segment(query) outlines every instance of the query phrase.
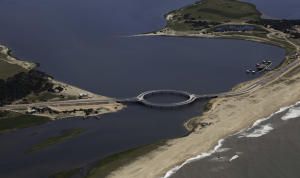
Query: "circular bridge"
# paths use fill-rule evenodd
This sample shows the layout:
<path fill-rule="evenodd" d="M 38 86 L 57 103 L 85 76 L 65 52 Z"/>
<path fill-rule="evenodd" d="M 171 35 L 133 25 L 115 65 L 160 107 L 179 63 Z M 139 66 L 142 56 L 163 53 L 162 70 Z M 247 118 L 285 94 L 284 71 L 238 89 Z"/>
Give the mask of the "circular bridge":
<path fill-rule="evenodd" d="M 151 91 L 147 91 L 142 93 L 136 97 L 137 102 L 139 102 L 147 106 L 153 107 L 168 108 L 172 108 L 186 105 L 190 104 L 199 98 L 196 95 L 189 93 L 185 91 L 171 90 L 153 90 Z M 180 102 L 166 103 L 159 103 L 153 102 L 148 100 L 149 97 L 156 95 L 165 95 L 173 95 L 180 96 L 186 98 L 186 100 Z"/>

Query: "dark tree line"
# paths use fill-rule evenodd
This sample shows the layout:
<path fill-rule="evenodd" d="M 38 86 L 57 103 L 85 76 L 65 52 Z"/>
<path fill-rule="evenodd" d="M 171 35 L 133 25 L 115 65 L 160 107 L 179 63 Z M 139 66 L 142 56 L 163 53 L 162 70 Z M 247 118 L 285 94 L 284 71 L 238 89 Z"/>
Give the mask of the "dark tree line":
<path fill-rule="evenodd" d="M 265 27 L 270 26 L 270 27 L 283 32 L 288 33 L 294 36 L 294 38 L 300 38 L 300 34 L 298 32 L 294 32 L 293 30 L 293 26 L 298 25 L 300 25 L 300 20 L 280 20 L 266 19 L 262 19 L 258 21 L 249 21 L 249 23 L 257 24 L 265 26 Z"/>
<path fill-rule="evenodd" d="M 48 80 L 48 75 L 42 72 L 36 70 L 32 70 L 26 73 L 21 73 L 17 74 L 14 76 L 5 80 L 0 80 L 0 105 L 8 104 L 15 100 L 16 100 L 20 99 L 33 92 L 34 93 L 38 93 L 49 89 L 53 87 L 53 84 L 49 83 Z"/>
<path fill-rule="evenodd" d="M 296 25 L 300 25 L 300 20 L 277 20 L 267 19 L 263 19 L 258 22 L 258 23 L 265 26 L 269 26 L 268 25 L 277 30 L 284 31 L 282 32 L 287 32 L 287 30 L 292 29 L 292 27 Z"/>
<path fill-rule="evenodd" d="M 269 26 L 277 30 L 284 32 L 288 32 L 288 30 L 292 29 L 292 27 L 296 25 L 300 25 L 300 20 L 280 20 L 266 19 L 262 19 L 258 21 L 249 21 L 249 23 L 257 24 L 262 25 L 266 27 Z"/>

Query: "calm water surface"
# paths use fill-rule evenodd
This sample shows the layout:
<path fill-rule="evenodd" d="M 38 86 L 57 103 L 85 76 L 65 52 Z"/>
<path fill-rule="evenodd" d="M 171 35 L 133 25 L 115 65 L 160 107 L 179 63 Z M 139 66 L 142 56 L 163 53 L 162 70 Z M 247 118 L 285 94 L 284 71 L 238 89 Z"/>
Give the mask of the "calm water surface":
<path fill-rule="evenodd" d="M 299 19 L 300 17 L 300 1 L 296 0 L 274 0 L 270 1 L 264 0 L 243 0 L 254 4 L 255 4 L 260 11 L 264 14 L 264 16 L 271 18 L 280 19 Z"/>
<path fill-rule="evenodd" d="M 28 1 L 14 0 L 0 1 L 0 42 L 12 48 L 16 56 L 41 63 L 40 69 L 52 75 L 58 79 L 97 93 L 114 97 L 120 97 L 135 96 L 142 91 L 161 88 L 184 90 L 199 94 L 226 91 L 236 84 L 257 77 L 250 75 L 245 75 L 245 69 L 252 68 L 255 63 L 267 58 L 273 60 L 275 65 L 279 64 L 285 52 L 277 47 L 236 40 L 217 40 L 182 38 L 150 37 L 132 38 L 127 36 L 161 28 L 164 24 L 163 15 L 171 10 L 193 2 L 192 0 L 103 0 L 99 1 L 95 0 L 80 1 L 76 0 L 32 0 Z M 176 110 L 157 110 L 135 105 L 129 105 L 127 109 L 120 112 L 103 116 L 100 120 L 93 118 L 87 120 L 77 119 L 71 119 L 52 122 L 39 126 L 0 135 L 0 177 L 39 177 L 43 178 L 55 172 L 83 166 L 109 155 L 135 147 L 155 142 L 159 140 L 183 136 L 186 132 L 182 125 L 183 121 L 200 114 L 206 101 L 202 101 L 190 106 Z M 78 137 L 35 153 L 25 153 L 31 146 L 65 129 L 78 127 L 87 129 L 84 133 Z"/>

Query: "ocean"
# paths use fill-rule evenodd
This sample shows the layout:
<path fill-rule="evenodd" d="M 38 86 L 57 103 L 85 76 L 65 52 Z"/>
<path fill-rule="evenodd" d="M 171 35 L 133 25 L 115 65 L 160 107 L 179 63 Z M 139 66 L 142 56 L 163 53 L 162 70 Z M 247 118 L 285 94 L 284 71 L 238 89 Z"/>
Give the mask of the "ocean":
<path fill-rule="evenodd" d="M 203 153 L 200 155 L 185 162 L 180 169 L 177 168 L 169 171 L 165 178 L 169 177 L 174 178 L 258 178 L 295 178 L 300 177 L 300 137 L 300 104 L 298 103 L 290 107 L 282 108 L 277 112 L 271 115 L 270 117 L 261 119 L 254 123 L 251 127 L 244 129 L 237 133 L 219 141 L 219 142 L 214 149 L 207 153 Z"/>

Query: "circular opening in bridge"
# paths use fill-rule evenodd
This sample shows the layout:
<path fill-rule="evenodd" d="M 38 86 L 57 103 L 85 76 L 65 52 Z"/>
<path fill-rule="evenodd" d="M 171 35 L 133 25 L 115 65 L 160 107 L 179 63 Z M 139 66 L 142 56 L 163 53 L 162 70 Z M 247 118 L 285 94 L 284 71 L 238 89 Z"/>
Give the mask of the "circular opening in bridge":
<path fill-rule="evenodd" d="M 153 91 L 148 91 L 141 94 L 137 97 L 140 102 L 147 106 L 155 107 L 170 108 L 174 107 L 183 106 L 191 103 L 196 99 L 195 95 L 193 95 L 189 93 L 184 91 L 170 90 L 155 90 Z"/>
<path fill-rule="evenodd" d="M 189 96 L 185 95 L 172 94 L 164 93 L 158 93 L 156 94 L 148 95 L 144 97 L 144 99 L 152 103 L 160 103 L 164 104 L 171 103 L 176 103 L 183 102 L 189 99 Z"/>

